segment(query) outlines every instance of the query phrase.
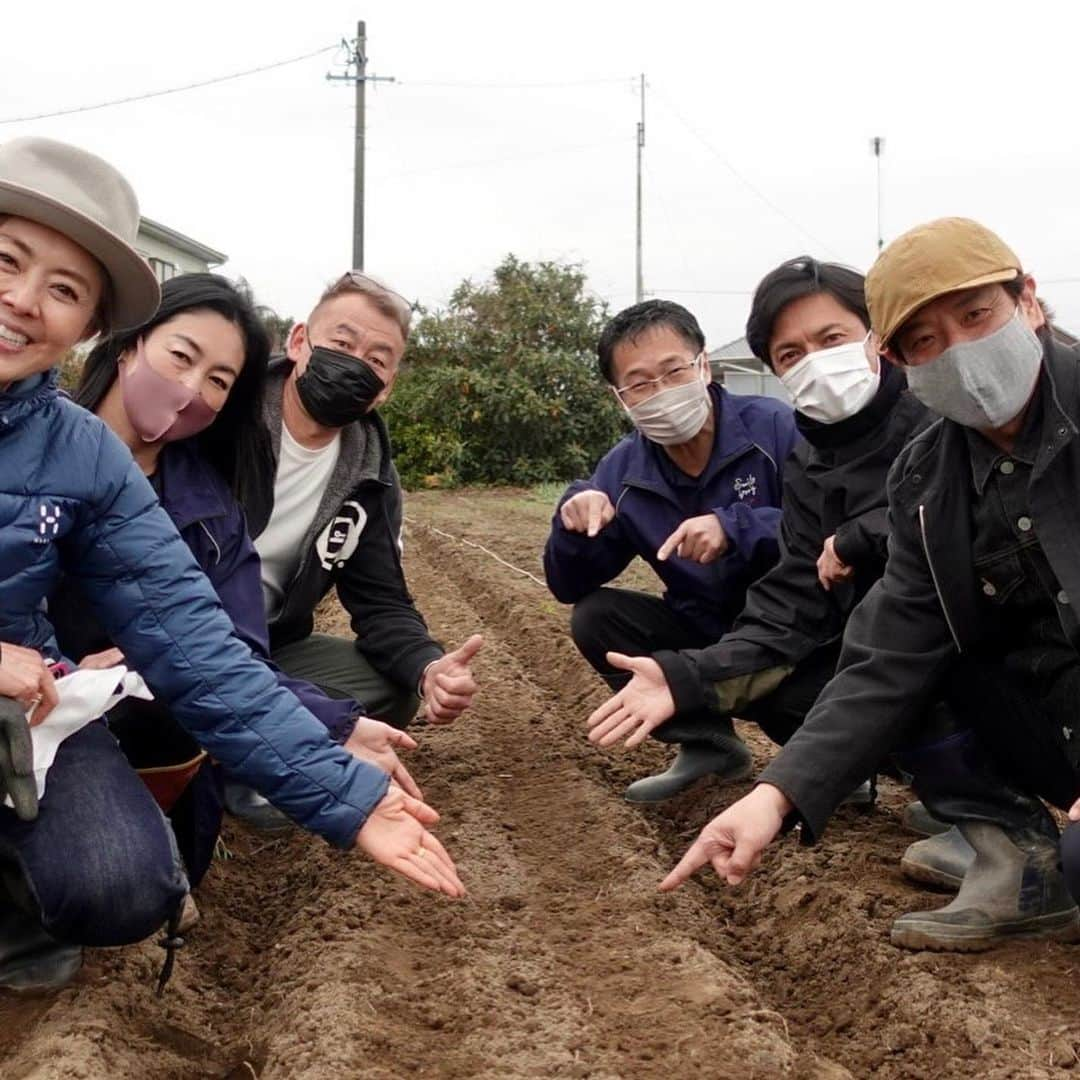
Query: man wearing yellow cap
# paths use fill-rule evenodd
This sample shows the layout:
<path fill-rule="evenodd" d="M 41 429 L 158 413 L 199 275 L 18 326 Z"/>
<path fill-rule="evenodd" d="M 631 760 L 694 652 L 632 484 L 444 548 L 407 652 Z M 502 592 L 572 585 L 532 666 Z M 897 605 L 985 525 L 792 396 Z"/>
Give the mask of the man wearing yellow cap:
<path fill-rule="evenodd" d="M 1057 829 L 1039 798 L 1080 814 L 1080 513 L 1080 355 L 1055 339 L 1018 258 L 996 235 L 973 221 L 951 217 L 916 228 L 886 248 L 865 283 L 871 322 L 885 357 L 906 369 L 910 390 L 942 419 L 907 445 L 889 477 L 890 549 L 885 574 L 848 621 L 838 671 L 795 736 L 761 775 L 757 788 L 708 824 L 662 887 L 673 889 L 707 861 L 731 885 L 743 880 L 784 825 L 801 823 L 804 839 L 814 840 L 841 799 L 887 752 L 897 750 L 933 814 L 955 824 L 975 854 L 955 899 L 940 910 L 902 915 L 892 926 L 893 943 L 907 947 L 966 951 L 986 948 L 1007 934 L 1075 940 L 1080 934 L 1080 917 L 1060 869 Z M 944 730 L 925 723 L 923 711 L 937 695 L 946 698 L 962 721 Z"/>

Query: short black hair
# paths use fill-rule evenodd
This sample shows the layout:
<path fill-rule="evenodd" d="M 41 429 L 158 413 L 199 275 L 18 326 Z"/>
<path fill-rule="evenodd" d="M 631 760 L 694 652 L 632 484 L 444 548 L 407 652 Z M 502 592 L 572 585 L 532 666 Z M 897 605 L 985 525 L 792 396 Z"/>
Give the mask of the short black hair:
<path fill-rule="evenodd" d="M 860 272 L 841 264 L 818 261 L 809 256 L 802 256 L 784 262 L 764 277 L 755 290 L 746 328 L 746 336 L 751 352 L 771 369 L 770 346 L 774 325 L 784 309 L 791 303 L 806 296 L 823 293 L 831 296 L 843 307 L 860 318 L 869 329 L 870 319 L 865 297 L 865 278 Z"/>
<path fill-rule="evenodd" d="M 695 316 L 685 308 L 675 302 L 652 298 L 625 309 L 612 318 L 601 334 L 597 347 L 598 363 L 601 374 L 607 382 L 614 385 L 613 364 L 613 354 L 617 345 L 625 341 L 634 342 L 644 333 L 653 328 L 666 326 L 681 336 L 698 354 L 705 346 L 704 335 Z"/>

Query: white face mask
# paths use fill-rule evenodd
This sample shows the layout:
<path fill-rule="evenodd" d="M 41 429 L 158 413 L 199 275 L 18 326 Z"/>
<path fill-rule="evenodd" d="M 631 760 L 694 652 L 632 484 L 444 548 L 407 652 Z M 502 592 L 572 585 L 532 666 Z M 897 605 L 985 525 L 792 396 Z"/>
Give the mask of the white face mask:
<path fill-rule="evenodd" d="M 687 384 L 670 388 L 657 393 L 639 404 L 625 408 L 635 426 L 646 439 L 665 446 L 686 443 L 695 437 L 702 429 L 710 413 L 711 401 L 704 378 L 700 377 Z"/>
<path fill-rule="evenodd" d="M 855 415 L 872 399 L 880 383 L 880 373 L 871 370 L 866 352 L 868 336 L 861 341 L 847 343 L 808 354 L 778 377 L 792 397 L 795 409 L 812 420 L 826 424 L 835 423 Z"/>
<path fill-rule="evenodd" d="M 953 344 L 931 362 L 906 368 L 909 388 L 915 397 L 933 411 L 967 427 L 990 429 L 1002 427 L 1019 414 L 1031 396 L 1040 372 L 1043 349 L 1039 338 L 1022 318 L 1018 307 L 1013 317 L 1002 327 L 981 339 Z"/>

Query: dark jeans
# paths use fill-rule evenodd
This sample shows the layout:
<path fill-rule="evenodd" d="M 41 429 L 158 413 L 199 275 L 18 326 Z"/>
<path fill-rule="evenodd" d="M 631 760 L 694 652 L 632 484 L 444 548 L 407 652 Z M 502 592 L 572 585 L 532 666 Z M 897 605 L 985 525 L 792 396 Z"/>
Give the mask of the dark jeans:
<path fill-rule="evenodd" d="M 674 613 L 659 597 L 634 591 L 604 587 L 586 596 L 572 609 L 571 634 L 582 655 L 615 691 L 629 682 L 630 674 L 610 667 L 605 655 L 608 650 L 633 655 L 648 655 L 656 651 L 704 648 L 714 642 Z M 840 646 L 832 645 L 820 649 L 807 658 L 771 693 L 742 710 L 740 718 L 757 723 L 773 742 L 783 745 L 798 728 L 835 670 Z M 681 715 L 656 730 L 655 736 L 665 742 L 708 741 L 711 729 L 728 725 L 730 718 L 706 709 L 689 716 Z"/>
<path fill-rule="evenodd" d="M 913 745 L 895 754 L 902 768 L 911 774 L 913 786 L 932 814 L 948 822 L 985 821 L 1010 829 L 1033 829 L 1056 839 L 1057 828 L 1040 799 L 1066 810 L 1080 794 L 1080 778 L 1076 767 L 1080 720 L 1080 686 L 1046 685 L 1046 680 L 1002 662 L 963 659 L 954 665 L 943 686 L 944 702 L 929 713 Z"/>
<path fill-rule="evenodd" d="M 0 806 L 0 881 L 4 895 L 40 922 L 52 936 L 67 943 L 94 946 L 119 946 L 142 940 L 163 925 L 175 912 L 189 888 L 169 825 L 139 777 L 132 769 L 103 723 L 93 722 L 64 741 L 50 770 L 36 820 L 21 822 L 11 810 Z"/>
<path fill-rule="evenodd" d="M 303 639 L 283 646 L 273 651 L 272 660 L 289 675 L 315 683 L 329 696 L 336 699 L 354 699 L 364 704 L 368 715 L 404 729 L 416 715 L 419 700 L 413 690 L 393 683 L 377 671 L 358 649 L 352 639 L 314 633 Z"/>
<path fill-rule="evenodd" d="M 160 702 L 129 698 L 120 702 L 108 715 L 109 730 L 117 740 L 126 759 L 134 769 L 158 768 L 178 765 L 197 756 L 200 748 L 193 738 L 174 718 L 169 707 Z M 167 814 L 192 889 L 199 885 L 210 866 L 224 816 L 224 776 L 221 768 L 208 757 Z"/>

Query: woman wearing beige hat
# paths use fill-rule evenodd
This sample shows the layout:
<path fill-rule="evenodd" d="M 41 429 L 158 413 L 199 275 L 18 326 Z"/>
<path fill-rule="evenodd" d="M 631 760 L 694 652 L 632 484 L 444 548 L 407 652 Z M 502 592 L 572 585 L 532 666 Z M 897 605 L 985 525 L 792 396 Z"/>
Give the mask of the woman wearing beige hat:
<path fill-rule="evenodd" d="M 380 769 L 350 756 L 235 636 L 217 598 L 129 453 L 102 422 L 57 393 L 53 369 L 67 349 L 101 330 L 135 325 L 151 317 L 159 301 L 158 283 L 133 246 L 139 212 L 131 187 L 112 166 L 83 150 L 46 139 L 22 138 L 0 145 L 0 696 L 0 795 L 8 796 L 14 809 L 0 806 L 0 988 L 61 986 L 79 969 L 82 945 L 120 945 L 142 939 L 167 921 L 173 929 L 188 885 L 170 830 L 153 800 L 101 723 L 91 723 L 61 743 L 39 803 L 27 725 L 45 722 L 55 694 L 51 663 L 63 664 L 43 601 L 62 572 L 72 576 L 130 665 L 208 752 L 301 824 L 341 848 L 356 847 L 424 887 L 459 897 L 464 891 L 450 858 L 428 828 L 436 813 L 402 791 Z"/>

